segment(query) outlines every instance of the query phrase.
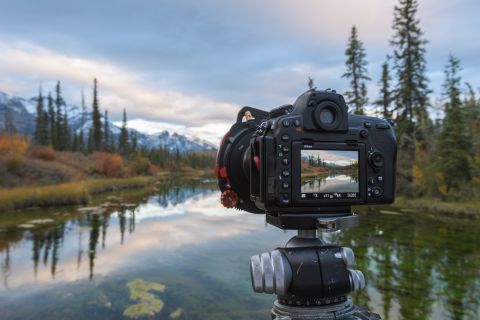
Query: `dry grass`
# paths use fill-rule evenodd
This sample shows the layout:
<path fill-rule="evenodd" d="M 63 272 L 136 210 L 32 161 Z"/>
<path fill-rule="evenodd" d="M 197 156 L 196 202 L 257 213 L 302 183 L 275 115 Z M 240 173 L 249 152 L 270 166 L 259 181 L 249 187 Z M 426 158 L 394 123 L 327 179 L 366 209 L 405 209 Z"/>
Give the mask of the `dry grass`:
<path fill-rule="evenodd" d="M 20 187 L 8 189 L 0 189 L 0 211 L 4 211 L 34 207 L 39 207 L 56 206 L 84 204 L 88 202 L 91 194 L 95 194 L 122 189 L 143 187 L 153 182 L 155 178 L 149 177 L 136 177 L 132 178 L 106 179 L 94 179 L 48 186 L 36 187 Z"/>
<path fill-rule="evenodd" d="M 397 197 L 395 202 L 393 206 L 398 207 L 405 208 L 409 208 L 442 214 L 459 216 L 466 217 L 480 217 L 480 201 L 476 200 L 457 202 L 452 201 L 446 202 L 433 198 L 413 198 L 413 199 L 401 197 Z"/>

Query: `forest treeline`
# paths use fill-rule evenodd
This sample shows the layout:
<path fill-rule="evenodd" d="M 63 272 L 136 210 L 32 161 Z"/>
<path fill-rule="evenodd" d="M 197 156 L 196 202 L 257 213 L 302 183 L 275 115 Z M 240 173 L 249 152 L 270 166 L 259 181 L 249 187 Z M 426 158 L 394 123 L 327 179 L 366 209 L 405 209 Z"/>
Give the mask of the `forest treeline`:
<path fill-rule="evenodd" d="M 378 99 L 369 102 L 367 94 L 367 82 L 372 81 L 368 73 L 367 53 L 356 26 L 352 27 L 345 52 L 346 58 L 346 72 L 341 76 L 349 81 L 350 87 L 345 94 L 346 101 L 356 114 L 366 114 L 373 110 L 377 116 L 394 120 L 398 144 L 397 179 L 397 193 L 408 197 L 427 196 L 450 200 L 480 198 L 480 100 L 472 84 L 463 82 L 461 75 L 461 60 L 451 52 L 446 60 L 440 104 L 432 104 L 432 93 L 427 75 L 426 45 L 428 41 L 420 25 L 417 0 L 399 0 L 393 11 L 393 35 L 390 40 L 391 53 L 387 55 L 382 67 L 378 82 L 379 89 Z"/>
<path fill-rule="evenodd" d="M 57 157 L 54 153 L 59 152 L 76 154 L 84 159 L 93 159 L 96 168 L 87 170 L 108 176 L 120 176 L 136 174 L 155 174 L 160 168 L 169 170 L 185 168 L 202 169 L 211 168 L 215 154 L 211 152 L 195 152 L 183 153 L 177 149 L 173 151 L 163 147 L 157 147 L 143 146 L 138 143 L 137 131 L 127 129 L 127 111 L 123 109 L 123 120 L 119 133 L 115 134 L 112 130 L 107 108 L 103 113 L 100 108 L 97 79 L 94 79 L 91 109 L 87 108 L 83 93 L 81 106 L 80 119 L 69 118 L 67 104 L 62 95 L 61 82 L 57 81 L 53 91 L 44 96 L 41 87 L 37 98 L 34 137 L 24 137 L 16 133 L 15 125 L 11 119 L 5 118 L 4 132 L 0 134 L 0 155 L 5 159 L 7 174 L 19 173 L 26 164 L 21 157 L 29 156 L 33 158 L 53 161 Z M 77 121 L 76 130 L 69 121 Z"/>

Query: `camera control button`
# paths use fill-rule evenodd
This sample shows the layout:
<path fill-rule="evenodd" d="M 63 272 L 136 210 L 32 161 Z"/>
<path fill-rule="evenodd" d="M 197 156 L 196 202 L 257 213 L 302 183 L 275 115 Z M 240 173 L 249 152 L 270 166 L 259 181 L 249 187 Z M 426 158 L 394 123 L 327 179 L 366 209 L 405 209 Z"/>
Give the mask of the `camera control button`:
<path fill-rule="evenodd" d="M 282 173 L 282 174 L 284 177 L 288 177 L 290 174 L 291 173 L 287 170 L 284 170 Z"/>
<path fill-rule="evenodd" d="M 282 158 L 282 162 L 284 165 L 288 165 L 289 163 L 289 159 L 288 158 L 284 158 L 283 160 Z"/>
<path fill-rule="evenodd" d="M 283 141 L 287 141 L 291 138 L 290 137 L 288 134 L 284 134 L 284 136 L 283 134 L 281 138 L 282 140 Z"/>
<path fill-rule="evenodd" d="M 282 122 L 282 125 L 285 127 L 289 127 L 290 125 L 290 120 L 286 119 L 285 118 Z"/>
<path fill-rule="evenodd" d="M 376 198 L 382 196 L 383 194 L 383 190 L 379 187 L 376 187 L 372 188 L 372 197 Z"/>
<path fill-rule="evenodd" d="M 294 122 L 293 121 L 295 127 L 299 127 L 301 124 L 300 120 L 299 119 L 295 119 Z"/>
<path fill-rule="evenodd" d="M 369 131 L 364 129 L 360 131 L 360 136 L 363 138 L 368 138 L 369 134 Z"/>
<path fill-rule="evenodd" d="M 283 182 L 282 185 L 283 190 L 284 189 L 288 189 L 289 187 L 289 183 L 287 182 Z"/>
<path fill-rule="evenodd" d="M 378 123 L 377 125 L 376 123 L 376 128 L 379 129 L 384 129 L 382 130 L 388 129 L 391 127 L 386 123 Z"/>
<path fill-rule="evenodd" d="M 370 185 L 374 185 L 375 183 L 375 179 L 373 178 L 369 178 L 368 181 L 369 186 Z"/>
<path fill-rule="evenodd" d="M 383 176 L 378 176 L 377 179 L 378 182 L 383 182 Z"/>
<path fill-rule="evenodd" d="M 283 146 L 282 149 L 283 154 L 284 153 L 288 153 L 289 151 L 289 147 L 287 146 Z"/>
<path fill-rule="evenodd" d="M 364 123 L 364 127 L 367 128 L 371 128 L 372 125 L 371 122 L 365 121 Z"/>

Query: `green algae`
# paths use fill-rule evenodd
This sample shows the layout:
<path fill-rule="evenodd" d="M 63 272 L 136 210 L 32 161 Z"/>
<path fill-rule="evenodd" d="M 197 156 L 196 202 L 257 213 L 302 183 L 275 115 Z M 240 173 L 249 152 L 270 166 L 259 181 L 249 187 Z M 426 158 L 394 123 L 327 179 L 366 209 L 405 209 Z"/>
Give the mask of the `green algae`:
<path fill-rule="evenodd" d="M 139 301 L 139 303 L 129 306 L 123 313 L 124 316 L 135 319 L 146 316 L 153 316 L 158 313 L 162 310 L 164 306 L 164 302 L 156 297 L 152 292 L 164 292 L 165 288 L 166 288 L 164 284 L 153 282 L 148 282 L 141 279 L 136 279 L 128 282 L 127 286 L 130 292 L 130 299 Z"/>
<path fill-rule="evenodd" d="M 180 319 L 183 314 L 183 310 L 182 308 L 178 308 L 170 314 L 169 317 L 174 320 Z"/>

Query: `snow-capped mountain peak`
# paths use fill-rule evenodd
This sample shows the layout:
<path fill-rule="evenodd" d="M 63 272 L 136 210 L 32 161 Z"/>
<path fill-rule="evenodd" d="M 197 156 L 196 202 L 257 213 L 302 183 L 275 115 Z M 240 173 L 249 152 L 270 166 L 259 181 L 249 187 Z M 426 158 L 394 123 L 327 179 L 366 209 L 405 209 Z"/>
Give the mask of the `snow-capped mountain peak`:
<path fill-rule="evenodd" d="M 154 148 L 160 148 L 167 149 L 172 152 L 177 150 L 182 153 L 212 150 L 215 150 L 215 146 L 198 138 L 185 135 L 174 131 L 175 125 L 164 124 L 166 128 L 158 133 L 144 133 L 128 127 L 129 132 L 136 132 L 137 140 L 138 145 L 149 149 Z M 36 97 L 28 99 L 20 97 L 12 97 L 5 93 L 0 91 L 0 130 L 3 128 L 7 114 L 11 117 L 16 128 L 19 132 L 31 135 L 34 131 L 35 127 L 35 122 L 37 99 Z M 90 112 L 83 113 L 80 107 L 67 103 L 66 107 L 68 115 L 69 124 L 72 130 L 77 133 L 83 130 L 85 135 L 92 126 L 91 116 Z M 109 122 L 110 128 L 114 137 L 118 137 L 121 130 L 117 123 Z M 47 108 L 47 99 L 43 105 Z"/>

